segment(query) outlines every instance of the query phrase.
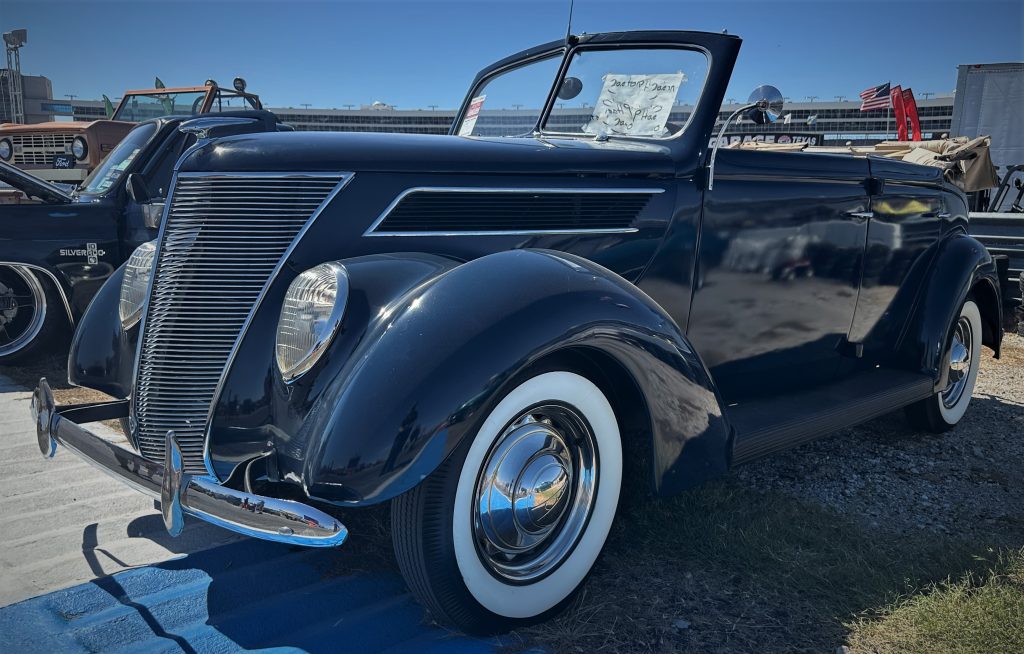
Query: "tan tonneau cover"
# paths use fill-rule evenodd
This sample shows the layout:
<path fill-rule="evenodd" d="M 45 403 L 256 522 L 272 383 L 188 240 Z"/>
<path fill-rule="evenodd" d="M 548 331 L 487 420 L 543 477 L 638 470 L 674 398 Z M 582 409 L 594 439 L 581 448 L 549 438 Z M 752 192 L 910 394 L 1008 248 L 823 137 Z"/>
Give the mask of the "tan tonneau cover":
<path fill-rule="evenodd" d="M 967 192 L 982 190 L 998 186 L 999 182 L 989 151 L 991 140 L 988 135 L 972 139 L 961 137 L 927 141 L 885 141 L 872 146 L 847 146 L 837 147 L 809 146 L 805 144 L 777 144 L 752 141 L 732 144 L 726 147 L 743 149 L 781 151 L 802 151 L 818 153 L 845 154 L 856 156 L 876 155 L 939 168 L 944 171 L 945 178 Z"/>

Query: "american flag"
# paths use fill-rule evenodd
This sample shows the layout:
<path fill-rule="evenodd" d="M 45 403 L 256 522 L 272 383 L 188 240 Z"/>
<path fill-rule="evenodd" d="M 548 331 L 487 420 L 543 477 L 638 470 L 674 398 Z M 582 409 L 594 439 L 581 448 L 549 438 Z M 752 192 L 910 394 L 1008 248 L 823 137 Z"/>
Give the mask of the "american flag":
<path fill-rule="evenodd" d="M 890 106 L 890 82 L 869 88 L 860 93 L 862 104 L 859 111 L 868 111 L 878 109 L 888 109 Z"/>

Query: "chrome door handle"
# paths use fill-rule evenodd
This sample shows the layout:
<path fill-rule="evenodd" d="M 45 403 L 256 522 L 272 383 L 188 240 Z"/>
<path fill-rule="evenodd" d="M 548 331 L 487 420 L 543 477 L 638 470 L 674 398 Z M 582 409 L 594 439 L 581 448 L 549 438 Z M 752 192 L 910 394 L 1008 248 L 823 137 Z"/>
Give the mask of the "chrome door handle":
<path fill-rule="evenodd" d="M 849 211 L 844 213 L 845 215 L 852 218 L 870 219 L 874 217 L 873 211 Z"/>

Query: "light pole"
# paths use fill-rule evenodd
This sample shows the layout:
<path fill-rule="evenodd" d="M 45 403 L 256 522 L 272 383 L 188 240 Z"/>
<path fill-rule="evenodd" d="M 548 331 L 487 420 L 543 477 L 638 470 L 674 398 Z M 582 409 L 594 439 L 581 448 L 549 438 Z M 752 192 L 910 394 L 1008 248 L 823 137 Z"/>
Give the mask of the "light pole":
<path fill-rule="evenodd" d="M 844 101 L 846 96 L 842 95 L 837 95 L 833 97 L 839 102 L 843 102 Z"/>
<path fill-rule="evenodd" d="M 309 103 L 300 103 L 300 107 L 301 105 L 303 108 L 308 110 L 311 106 L 311 104 Z"/>
<path fill-rule="evenodd" d="M 17 29 L 8 32 L 4 32 L 2 36 L 5 45 L 7 60 L 7 69 L 6 73 L 9 82 L 8 87 L 10 98 L 10 114 L 11 122 L 18 123 L 23 123 L 25 119 L 24 112 L 21 68 L 20 63 L 20 48 L 27 43 L 27 29 Z"/>
<path fill-rule="evenodd" d="M 809 102 L 813 103 L 813 102 L 819 98 L 819 96 L 813 95 L 808 95 L 810 96 L 806 96 Z"/>
<path fill-rule="evenodd" d="M 921 94 L 925 100 L 928 100 L 932 95 L 936 95 L 932 92 L 922 92 Z"/>

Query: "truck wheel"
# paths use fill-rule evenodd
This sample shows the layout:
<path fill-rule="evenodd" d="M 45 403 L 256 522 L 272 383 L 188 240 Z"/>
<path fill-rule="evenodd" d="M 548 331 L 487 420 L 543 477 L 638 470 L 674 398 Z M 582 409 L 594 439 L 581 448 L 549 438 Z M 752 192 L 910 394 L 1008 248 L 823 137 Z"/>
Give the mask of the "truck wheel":
<path fill-rule="evenodd" d="M 43 282 L 29 269 L 22 266 L 0 266 L 0 365 L 10 365 L 28 359 L 44 351 L 55 335 L 64 329 L 67 322 L 60 299 L 50 285 Z"/>
<path fill-rule="evenodd" d="M 906 412 L 908 419 L 916 429 L 938 433 L 947 431 L 958 423 L 965 413 L 973 392 L 979 368 L 982 342 L 982 329 L 980 312 L 975 302 L 969 298 L 964 304 L 957 320 L 953 325 L 946 356 L 949 367 L 949 381 L 946 388 L 930 397 L 907 407 Z"/>
<path fill-rule="evenodd" d="M 392 501 L 392 536 L 397 559 L 408 586 L 437 620 L 471 634 L 494 634 L 544 619 L 561 609 L 590 571 L 606 540 L 618 504 L 622 474 L 622 448 L 616 416 L 604 394 L 588 379 L 565 370 L 536 375 L 517 386 L 494 407 L 477 433 L 420 485 Z"/>

